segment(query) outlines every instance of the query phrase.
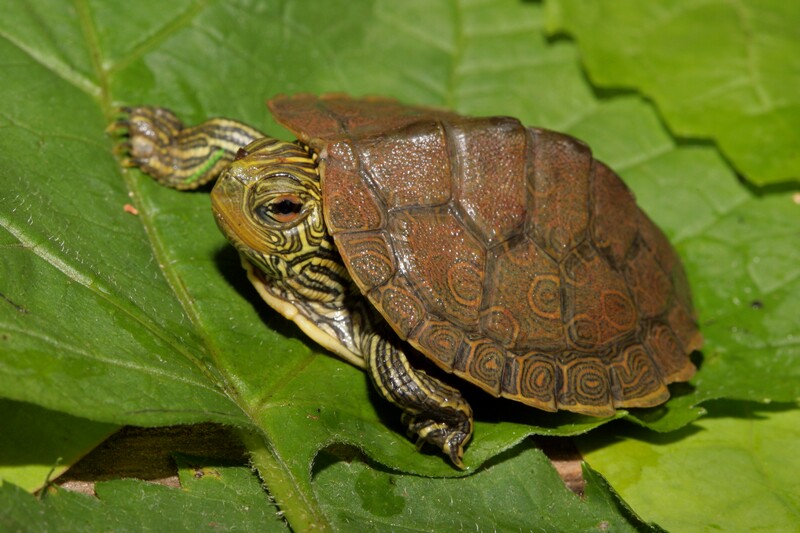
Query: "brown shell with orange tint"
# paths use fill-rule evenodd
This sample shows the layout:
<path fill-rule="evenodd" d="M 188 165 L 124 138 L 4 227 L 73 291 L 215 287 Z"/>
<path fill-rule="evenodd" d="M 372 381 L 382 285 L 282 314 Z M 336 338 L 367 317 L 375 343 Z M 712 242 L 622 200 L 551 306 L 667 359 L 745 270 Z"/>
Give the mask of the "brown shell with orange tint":
<path fill-rule="evenodd" d="M 357 286 L 400 336 L 441 367 L 492 393 L 550 411 L 561 409 L 598 416 L 612 415 L 615 408 L 653 406 L 668 399 L 667 383 L 688 380 L 696 370 L 687 355 L 703 343 L 694 321 L 690 292 L 681 263 L 666 237 L 636 205 L 633 195 L 615 173 L 594 158 L 588 146 L 572 137 L 543 129 L 525 127 L 516 119 L 503 117 L 473 118 L 378 98 L 357 100 L 335 95 L 325 97 L 301 96 L 276 98 L 269 103 L 275 117 L 320 155 L 325 221 Z"/>

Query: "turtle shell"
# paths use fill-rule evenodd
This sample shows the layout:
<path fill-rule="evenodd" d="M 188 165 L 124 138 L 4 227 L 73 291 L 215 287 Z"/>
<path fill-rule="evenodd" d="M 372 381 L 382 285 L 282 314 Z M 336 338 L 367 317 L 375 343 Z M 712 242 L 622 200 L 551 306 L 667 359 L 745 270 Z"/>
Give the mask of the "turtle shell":
<path fill-rule="evenodd" d="M 325 222 L 356 285 L 401 337 L 442 368 L 488 391 L 550 412 L 560 409 L 597 416 L 613 415 L 615 408 L 653 406 L 668 399 L 667 383 L 688 380 L 696 370 L 687 355 L 703 343 L 693 317 L 690 293 L 681 262 L 665 236 L 636 204 L 632 193 L 614 172 L 595 159 L 586 145 L 570 136 L 524 125 L 509 117 L 471 118 L 444 111 L 404 105 L 392 100 L 303 95 L 273 99 L 269 105 L 276 119 L 319 154 Z"/>

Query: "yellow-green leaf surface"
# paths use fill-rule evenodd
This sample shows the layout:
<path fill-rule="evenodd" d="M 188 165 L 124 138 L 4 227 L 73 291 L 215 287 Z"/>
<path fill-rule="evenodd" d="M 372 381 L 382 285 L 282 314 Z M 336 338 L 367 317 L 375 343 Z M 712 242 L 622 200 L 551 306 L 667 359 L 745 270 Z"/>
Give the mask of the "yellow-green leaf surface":
<path fill-rule="evenodd" d="M 796 531 L 800 519 L 800 457 L 796 452 L 800 436 L 800 410 L 791 405 L 758 406 L 740 402 L 718 401 L 709 406 L 710 414 L 692 426 L 668 435 L 656 435 L 638 430 L 627 430 L 613 434 L 602 430 L 591 439 L 578 439 L 588 461 L 601 470 L 619 493 L 646 519 L 655 521 L 670 531 L 756 531 L 785 532 Z M 639 467 L 630 468 L 632 462 Z"/>
<path fill-rule="evenodd" d="M 394 96 L 413 103 L 439 105 L 470 114 L 512 114 L 526 122 L 572 133 L 588 141 L 598 156 L 620 172 L 648 212 L 672 238 L 685 261 L 707 342 L 697 376 L 664 407 L 619 415 L 656 430 L 676 429 L 698 418 L 702 402 L 712 398 L 788 401 L 800 398 L 797 317 L 800 309 L 800 250 L 800 210 L 791 193 L 756 194 L 740 184 L 722 156 L 711 146 L 679 144 L 665 131 L 652 108 L 638 96 L 598 98 L 583 76 L 572 42 L 546 40 L 540 4 L 508 0 L 462 2 L 326 1 L 191 1 L 169 2 L 48 1 L 11 3 L 0 21 L 0 395 L 101 424 L 167 425 L 211 421 L 238 426 L 265 485 L 293 529 L 346 526 L 341 517 L 369 517 L 395 508 L 333 495 L 329 483 L 347 490 L 352 472 L 381 483 L 405 483 L 421 497 L 405 499 L 403 513 L 440 512 L 433 523 L 485 524 L 481 517 L 494 516 L 490 497 L 470 505 L 425 507 L 422 494 L 458 499 L 461 480 L 478 484 L 484 463 L 502 482 L 504 472 L 528 468 L 530 481 L 518 479 L 506 502 L 526 508 L 525 483 L 535 484 L 558 529 L 571 530 L 573 506 L 549 505 L 548 495 L 563 490 L 544 461 L 525 462 L 528 434 L 567 435 L 582 433 L 606 422 L 572 415 L 550 415 L 467 391 L 477 416 L 475 437 L 464 458 L 471 470 L 458 473 L 438 453 L 418 453 L 404 434 L 397 411 L 377 398 L 363 373 L 325 353 L 263 304 L 246 281 L 235 253 L 215 227 L 205 192 L 181 193 L 160 187 L 138 171 L 122 171 L 113 153 L 114 141 L 103 133 L 118 105 L 147 104 L 171 107 L 189 123 L 220 115 L 247 121 L 274 135 L 286 135 L 269 116 L 263 100 L 277 93 L 333 91 Z M 644 528 L 593 475 L 588 489 L 602 495 L 584 516 L 624 527 Z M 321 450 L 344 445 L 359 449 L 351 469 L 337 457 L 323 470 L 313 468 Z M 536 529 L 537 515 L 521 513 L 504 525 L 518 529 Z M 20 417 L 0 422 L 3 431 L 15 431 L 27 422 Z"/>
<path fill-rule="evenodd" d="M 68 415 L 62 412 L 44 409 L 34 404 L 0 399 L 0 480 L 10 481 L 19 487 L 29 491 L 35 491 L 44 485 L 47 481 L 60 475 L 71 465 L 94 448 L 98 442 L 107 438 L 119 428 L 115 425 L 94 422 L 84 418 Z"/>
<path fill-rule="evenodd" d="M 548 26 L 554 31 L 566 31 L 577 40 L 590 77 L 601 87 L 634 89 L 652 98 L 672 130 L 680 136 L 713 139 L 739 172 L 757 185 L 800 181 L 800 74 L 800 2 L 779 0 L 660 0 L 644 2 L 637 0 L 548 0 L 549 15 Z"/>

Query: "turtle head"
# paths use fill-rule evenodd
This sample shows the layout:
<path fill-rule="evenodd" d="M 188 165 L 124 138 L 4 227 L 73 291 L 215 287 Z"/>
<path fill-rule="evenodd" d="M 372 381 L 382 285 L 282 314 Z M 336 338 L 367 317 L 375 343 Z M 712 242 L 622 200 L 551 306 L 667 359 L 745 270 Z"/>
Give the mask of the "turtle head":
<path fill-rule="evenodd" d="M 221 175 L 211 194 L 212 206 L 218 226 L 239 251 L 263 272 L 269 283 L 280 285 L 301 298 L 322 301 L 336 297 L 340 283 L 333 282 L 347 277 L 344 266 L 324 225 L 320 189 L 320 182 L 315 155 L 301 145 L 263 137 L 240 149 L 235 159 Z"/>

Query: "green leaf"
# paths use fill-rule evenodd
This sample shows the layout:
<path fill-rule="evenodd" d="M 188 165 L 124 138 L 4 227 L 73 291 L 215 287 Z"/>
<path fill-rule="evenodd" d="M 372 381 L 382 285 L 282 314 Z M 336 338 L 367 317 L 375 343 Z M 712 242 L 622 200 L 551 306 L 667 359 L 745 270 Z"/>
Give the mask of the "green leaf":
<path fill-rule="evenodd" d="M 657 435 L 637 429 L 611 432 L 602 429 L 591 439 L 581 438 L 577 442 L 592 465 L 601 470 L 612 485 L 645 519 L 655 521 L 670 531 L 736 531 L 758 529 L 769 531 L 794 531 L 800 521 L 800 459 L 795 451 L 800 440 L 800 412 L 794 404 L 763 406 L 745 402 L 719 401 L 709 403 L 709 414 L 694 425 L 670 435 Z M 641 467 L 630 468 L 631 462 Z"/>
<path fill-rule="evenodd" d="M 7 482 L 0 486 L 0 528 L 6 531 L 79 531 L 83 532 L 118 531 L 191 531 L 202 530 L 225 531 L 287 531 L 287 527 L 262 489 L 256 476 L 247 468 L 219 465 L 202 459 L 178 458 L 181 489 L 135 480 L 120 480 L 98 483 L 96 487 L 97 498 L 60 489 L 48 489 L 40 501 Z"/>
<path fill-rule="evenodd" d="M 509 531 L 517 529 L 520 524 L 536 524 L 536 529 L 544 531 L 661 531 L 642 521 L 626 507 L 620 506 L 602 478 L 590 470 L 586 471 L 588 481 L 585 498 L 581 499 L 561 484 L 545 456 L 529 444 L 504 454 L 469 478 L 443 480 L 399 475 L 368 465 L 344 454 L 342 458 L 322 453 L 315 473 L 315 488 L 334 524 L 339 530 L 384 531 L 392 528 L 423 531 L 442 531 L 468 529 Z M 561 519 L 565 515 L 570 516 L 568 524 Z"/>
<path fill-rule="evenodd" d="M 472 469 L 459 473 L 429 449 L 420 454 L 403 433 L 396 410 L 376 397 L 363 373 L 325 353 L 263 304 L 245 280 L 236 255 L 214 226 L 206 194 L 167 191 L 136 171 L 121 171 L 113 154 L 113 140 L 103 135 L 117 104 L 156 104 L 173 108 L 189 123 L 219 114 L 247 121 L 275 135 L 286 135 L 270 118 L 262 101 L 275 93 L 342 91 L 354 94 L 386 94 L 414 103 L 442 105 L 470 114 L 514 114 L 528 123 L 574 133 L 592 144 L 597 155 L 617 169 L 636 192 L 642 205 L 675 241 L 686 262 L 707 341 L 702 368 L 690 386 L 663 407 L 626 416 L 659 431 L 682 426 L 700 415 L 699 402 L 715 397 L 790 400 L 800 397 L 797 332 L 792 321 L 800 307 L 797 207 L 788 193 L 758 195 L 737 183 L 730 168 L 712 147 L 679 144 L 664 130 L 650 107 L 638 98 L 597 98 L 585 81 L 572 43 L 545 40 L 540 6 L 508 0 L 454 3 L 370 1 L 366 2 L 191 1 L 169 4 L 50 0 L 7 7 L 0 30 L 0 222 L 0 395 L 94 421 L 113 424 L 162 425 L 214 421 L 239 427 L 264 483 L 295 530 L 336 523 L 329 497 L 310 476 L 319 451 L 336 443 L 356 446 L 370 458 L 364 469 L 382 474 L 384 466 L 405 483 L 407 472 L 423 476 L 469 476 L 487 462 L 511 469 L 524 465 L 515 452 L 529 434 L 574 435 L 607 422 L 568 414 L 551 415 L 468 392 L 477 415 L 476 434 L 464 457 Z M 529 482 L 553 493 L 562 489 L 552 474 Z M 552 509 L 556 520 L 567 529 L 571 515 Z M 620 505 L 613 493 L 602 492 L 607 507 Z M 518 530 L 532 527 L 526 518 L 519 518 Z M 345 482 L 346 470 L 338 469 L 337 482 Z M 129 202 L 139 215 L 124 211 Z"/>
<path fill-rule="evenodd" d="M 680 136 L 713 139 L 739 172 L 759 186 L 800 179 L 800 103 L 800 70 L 795 62 L 800 52 L 797 28 L 800 23 L 800 6 L 797 2 L 750 0 L 697 2 L 692 0 L 642 2 L 635 0 L 548 0 L 548 26 L 551 31 L 566 32 L 576 38 L 592 81 L 603 88 L 633 88 L 653 99 L 673 131 Z"/>
<path fill-rule="evenodd" d="M 46 482 L 59 476 L 71 465 L 118 429 L 115 425 L 98 423 L 42 408 L 31 404 L 0 399 L 0 479 L 10 482 L 28 491 L 39 490 Z"/>

